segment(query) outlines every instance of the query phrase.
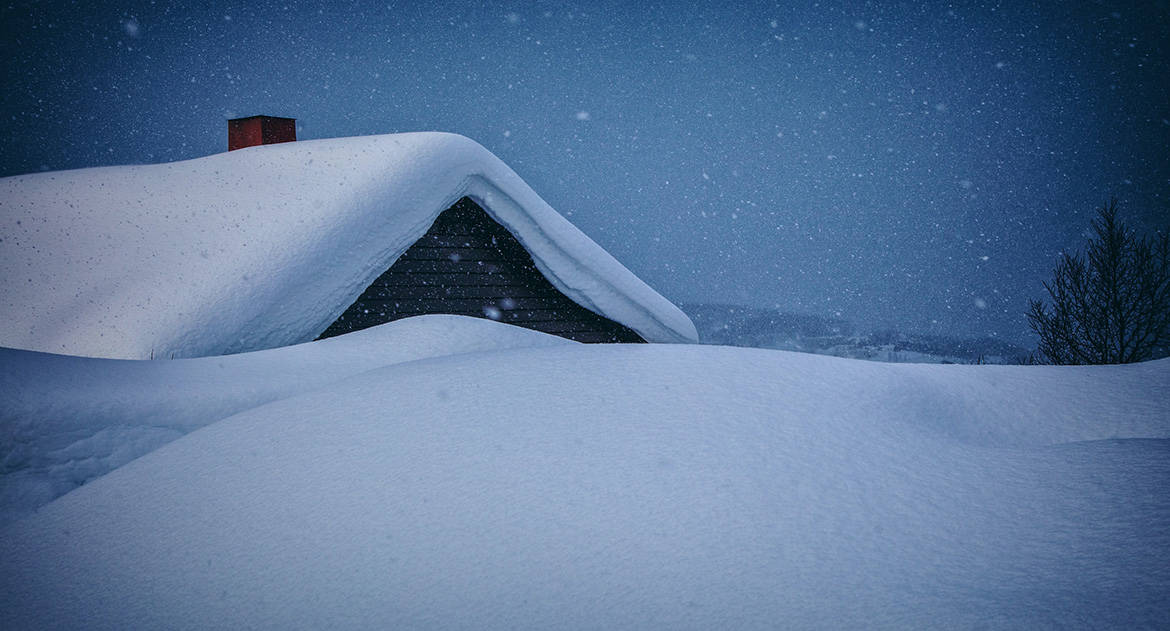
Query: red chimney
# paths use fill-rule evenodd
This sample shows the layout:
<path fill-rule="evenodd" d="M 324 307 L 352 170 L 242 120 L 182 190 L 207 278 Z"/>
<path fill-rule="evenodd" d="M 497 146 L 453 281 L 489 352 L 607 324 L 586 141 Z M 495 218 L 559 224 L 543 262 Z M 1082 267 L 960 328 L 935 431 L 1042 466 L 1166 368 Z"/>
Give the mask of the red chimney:
<path fill-rule="evenodd" d="M 295 119 L 267 116 L 262 115 L 228 120 L 228 147 L 229 151 L 251 146 L 296 141 Z"/>

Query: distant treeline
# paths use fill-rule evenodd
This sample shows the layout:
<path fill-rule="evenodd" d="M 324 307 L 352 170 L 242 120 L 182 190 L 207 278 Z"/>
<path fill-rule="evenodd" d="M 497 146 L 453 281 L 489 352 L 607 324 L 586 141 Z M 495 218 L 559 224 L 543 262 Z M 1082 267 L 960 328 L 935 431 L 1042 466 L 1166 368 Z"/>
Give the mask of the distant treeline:
<path fill-rule="evenodd" d="M 992 337 L 964 338 L 933 334 L 922 334 L 886 329 L 863 331 L 849 321 L 839 318 L 784 312 L 773 309 L 721 304 L 688 304 L 681 306 L 696 324 L 702 343 L 789 350 L 888 361 L 913 361 L 1014 364 L 1026 361 L 1028 350 Z"/>

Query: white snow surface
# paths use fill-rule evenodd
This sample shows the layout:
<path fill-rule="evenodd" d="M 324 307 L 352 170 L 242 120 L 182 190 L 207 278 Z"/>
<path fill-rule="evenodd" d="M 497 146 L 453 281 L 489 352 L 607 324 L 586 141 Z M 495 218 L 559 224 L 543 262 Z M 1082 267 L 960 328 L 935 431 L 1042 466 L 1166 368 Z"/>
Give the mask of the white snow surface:
<path fill-rule="evenodd" d="M 371 369 L 438 356 L 498 349 L 576 344 L 570 340 L 488 320 L 456 316 L 430 315 L 409 318 L 317 342 L 229 356 L 166 361 L 134 361 L 84 358 L 0 348 L 0 492 L 0 524 L 27 513 L 73 489 L 206 424 L 259 405 L 334 384 Z"/>
<path fill-rule="evenodd" d="M 112 362 L 21 353 L 4 357 L 11 374 L 28 365 L 22 410 L 57 416 L 44 432 L 109 426 L 116 415 L 128 426 L 167 414 L 206 419 L 244 407 L 253 386 L 256 406 L 204 425 L 0 528 L 0 629 L 265 628 L 539 629 L 1008 628 L 1165 628 L 1170 618 L 1170 360 L 1104 367 L 894 365 L 779 351 L 691 345 L 578 345 L 527 332 L 513 339 L 502 324 L 464 329 L 461 318 L 422 318 L 371 330 L 370 336 L 416 337 L 415 359 L 375 357 L 381 349 L 339 338 L 270 353 L 177 362 Z M 211 390 L 232 381 L 231 406 L 212 395 L 168 397 L 162 389 Z M 325 384 L 310 373 L 342 371 L 350 361 L 361 365 Z M 470 346 L 446 345 L 442 329 L 458 329 Z M 41 419 L 24 419 L 25 441 L 36 441 Z M 303 362 L 285 377 L 274 365 Z"/>
<path fill-rule="evenodd" d="M 255 147 L 177 163 L 85 169 L 0 178 L 0 320 L 0 346 L 81 356 L 133 359 L 206 356 L 273 348 L 312 340 L 346 309 L 363 290 L 427 230 L 439 213 L 463 196 L 471 197 L 520 241 L 552 284 L 580 305 L 627 326 L 653 342 L 694 342 L 698 338 L 690 319 L 557 213 L 508 167 L 478 143 L 458 135 L 430 132 L 295 142 Z"/>

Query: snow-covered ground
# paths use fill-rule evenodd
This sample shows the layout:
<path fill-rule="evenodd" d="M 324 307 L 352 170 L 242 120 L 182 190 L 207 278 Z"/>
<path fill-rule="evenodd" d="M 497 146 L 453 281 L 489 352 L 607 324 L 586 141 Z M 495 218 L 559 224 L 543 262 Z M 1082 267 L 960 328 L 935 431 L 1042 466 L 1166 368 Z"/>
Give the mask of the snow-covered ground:
<path fill-rule="evenodd" d="M 0 516 L 0 525 L 199 427 L 264 403 L 325 387 L 374 368 L 442 355 L 520 347 L 574 344 L 569 340 L 482 319 L 436 315 L 413 318 L 309 344 L 229 356 L 185 360 L 133 361 L 82 358 L 0 348 Z"/>
<path fill-rule="evenodd" d="M 10 351 L 0 355 L 5 494 L 10 521 L 0 532 L 0 628 L 1021 628 L 1156 628 L 1170 621 L 1170 360 L 1110 367 L 892 365 L 778 351 L 711 346 L 579 345 L 481 320 L 429 316 L 295 348 L 196 360 L 115 362 Z M 45 505 L 56 492 L 92 475 L 101 476 Z"/>

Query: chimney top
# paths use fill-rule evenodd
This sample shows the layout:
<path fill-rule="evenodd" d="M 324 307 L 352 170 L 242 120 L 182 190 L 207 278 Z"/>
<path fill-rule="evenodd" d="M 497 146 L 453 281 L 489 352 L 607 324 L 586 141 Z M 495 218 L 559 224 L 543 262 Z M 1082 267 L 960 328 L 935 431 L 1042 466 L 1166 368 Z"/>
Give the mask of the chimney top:
<path fill-rule="evenodd" d="M 261 115 L 241 118 L 232 119 L 228 120 L 228 151 L 259 145 L 296 141 L 296 119 Z"/>

